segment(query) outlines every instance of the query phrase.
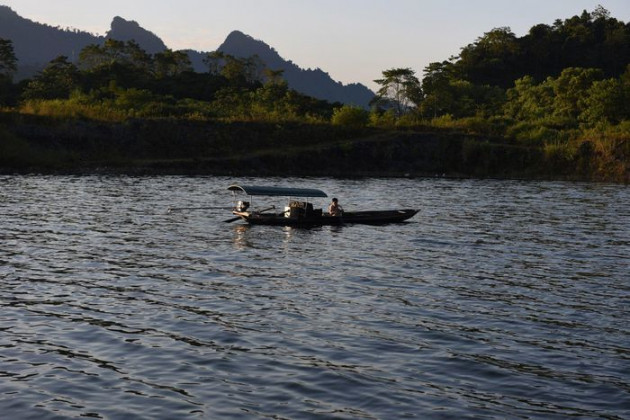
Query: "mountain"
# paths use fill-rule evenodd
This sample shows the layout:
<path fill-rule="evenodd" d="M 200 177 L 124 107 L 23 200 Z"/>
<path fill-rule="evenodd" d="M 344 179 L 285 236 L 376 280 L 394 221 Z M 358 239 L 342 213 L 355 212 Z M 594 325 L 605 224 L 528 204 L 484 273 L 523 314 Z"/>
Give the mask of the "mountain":
<path fill-rule="evenodd" d="M 0 5 L 0 38 L 11 40 L 18 60 L 18 72 L 15 78 L 20 79 L 31 77 L 46 66 L 53 59 L 61 55 L 66 56 L 72 61 L 76 61 L 81 50 L 89 44 L 101 44 L 107 39 L 115 39 L 123 41 L 135 40 L 146 52 L 154 54 L 168 48 L 158 36 L 143 28 L 136 21 L 128 21 L 118 16 L 113 19 L 110 29 L 104 37 L 75 29 L 65 29 L 35 22 L 20 16 L 7 6 Z M 326 73 L 320 69 L 303 69 L 290 61 L 284 59 L 270 46 L 239 31 L 233 31 L 226 39 L 218 50 L 237 57 L 247 57 L 257 54 L 266 64 L 268 68 L 275 70 L 284 70 L 284 76 L 290 87 L 304 94 L 333 102 L 338 102 L 366 107 L 375 94 L 362 84 L 353 84 L 345 85 L 335 81 Z M 187 50 L 196 72 L 205 72 L 208 68 L 202 63 L 207 52 Z"/>
<path fill-rule="evenodd" d="M 0 38 L 7 39 L 12 41 L 15 54 L 18 59 L 18 71 L 17 78 L 19 79 L 31 76 L 41 69 L 50 61 L 60 55 L 64 55 L 72 59 L 76 59 L 81 49 L 88 45 L 102 42 L 103 38 L 83 31 L 64 29 L 34 22 L 20 16 L 7 6 L 0 5 Z"/>
<path fill-rule="evenodd" d="M 107 39 L 114 39 L 120 41 L 130 41 L 132 40 L 139 44 L 147 53 L 152 54 L 161 52 L 167 49 L 167 47 L 159 37 L 151 32 L 142 28 L 136 21 L 128 21 L 116 15 L 111 24 L 111 27 L 106 36 Z"/>
<path fill-rule="evenodd" d="M 375 94 L 362 84 L 354 84 L 344 85 L 333 80 L 330 75 L 319 69 L 303 69 L 290 61 L 284 60 L 275 50 L 262 41 L 253 38 L 239 31 L 232 31 L 218 50 L 236 57 L 244 58 L 256 55 L 272 70 L 284 70 L 283 75 L 291 88 L 310 96 L 334 102 L 347 103 L 367 107 L 370 101 Z"/>

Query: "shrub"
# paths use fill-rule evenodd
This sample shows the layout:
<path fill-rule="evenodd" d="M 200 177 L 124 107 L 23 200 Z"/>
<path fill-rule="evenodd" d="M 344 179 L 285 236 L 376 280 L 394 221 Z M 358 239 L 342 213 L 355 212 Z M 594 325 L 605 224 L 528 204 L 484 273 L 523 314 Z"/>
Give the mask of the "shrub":
<path fill-rule="evenodd" d="M 333 125 L 347 126 L 355 128 L 362 128 L 367 126 L 370 120 L 370 116 L 367 110 L 361 107 L 348 105 L 344 105 L 343 107 L 337 108 L 333 111 L 333 115 L 331 121 Z"/>
<path fill-rule="evenodd" d="M 453 116 L 450 114 L 446 114 L 439 117 L 434 118 L 430 121 L 430 125 L 434 127 L 441 128 L 454 128 L 455 126 Z"/>
<path fill-rule="evenodd" d="M 395 113 L 393 109 L 384 112 L 379 110 L 375 110 L 370 113 L 369 118 L 369 122 L 370 126 L 381 128 L 393 128 L 396 126 L 397 122 Z"/>
<path fill-rule="evenodd" d="M 537 145 L 542 146 L 548 143 L 555 143 L 564 140 L 560 130 L 553 128 L 547 126 L 538 121 L 534 122 L 524 121 L 515 124 L 507 129 L 506 135 L 520 143 L 531 145 Z"/>

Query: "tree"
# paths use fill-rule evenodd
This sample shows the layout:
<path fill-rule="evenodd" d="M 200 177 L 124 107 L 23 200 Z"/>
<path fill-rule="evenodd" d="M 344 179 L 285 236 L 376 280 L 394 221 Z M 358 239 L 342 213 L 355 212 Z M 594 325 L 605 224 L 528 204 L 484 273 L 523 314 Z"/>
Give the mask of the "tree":
<path fill-rule="evenodd" d="M 101 67 L 113 66 L 115 64 L 133 68 L 136 70 L 148 71 L 151 67 L 152 62 L 151 56 L 144 51 L 135 41 L 129 41 L 125 42 L 112 39 L 107 39 L 102 46 L 96 45 L 91 45 L 87 46 L 81 51 L 79 56 L 81 67 L 85 69 L 92 70 Z"/>
<path fill-rule="evenodd" d="M 370 115 L 368 111 L 361 107 L 348 105 L 344 105 L 343 107 L 335 109 L 331 120 L 332 124 L 352 127 L 357 128 L 363 128 L 369 123 Z"/>
<path fill-rule="evenodd" d="M 86 77 L 84 86 L 85 90 L 97 89 L 109 85 L 113 82 L 120 87 L 131 88 L 146 88 L 155 77 L 152 73 L 153 65 L 152 56 L 148 54 L 134 41 L 123 42 L 111 39 L 107 39 L 102 46 L 96 45 L 89 45 L 80 52 L 79 59 L 79 65 Z"/>
<path fill-rule="evenodd" d="M 508 26 L 491 30 L 476 40 L 476 42 L 463 48 L 456 66 L 459 77 L 478 85 L 489 85 L 507 88 L 517 76 L 514 72 L 518 71 L 517 65 L 520 50 L 518 41 L 515 35 Z"/>
<path fill-rule="evenodd" d="M 455 64 L 449 61 L 430 63 L 425 69 L 425 76 L 422 82 L 422 90 L 424 97 L 420 106 L 421 115 L 436 117 L 448 114 L 456 118 L 468 117 L 479 115 L 490 115 L 499 112 L 504 102 L 505 93 L 501 87 L 475 84 L 458 76 Z"/>
<path fill-rule="evenodd" d="M 192 71 L 192 64 L 187 54 L 182 51 L 173 51 L 168 49 L 154 55 L 154 73 L 156 77 L 161 78 L 175 76 L 187 71 Z"/>
<path fill-rule="evenodd" d="M 209 67 L 209 72 L 214 75 L 220 75 L 226 78 L 232 86 L 238 86 L 243 87 L 259 84 L 263 78 L 264 65 L 258 54 L 247 58 L 240 58 L 218 51 L 210 52 L 204 59 L 204 63 Z"/>
<path fill-rule="evenodd" d="M 0 75 L 7 77 L 11 80 L 13 75 L 17 69 L 17 59 L 15 55 L 12 43 L 10 40 L 0 38 Z"/>
<path fill-rule="evenodd" d="M 17 69 L 17 60 L 13 50 L 12 42 L 10 40 L 0 39 L 0 105 L 13 104 L 17 99 L 18 94 L 16 87 L 13 83 L 13 75 Z"/>
<path fill-rule="evenodd" d="M 617 124 L 626 119 L 630 119 L 630 91 L 629 87 L 625 87 L 620 79 L 608 79 L 600 81 L 595 81 L 588 90 L 588 94 L 580 101 L 580 106 L 583 110 L 579 117 L 580 121 L 592 126 L 602 122 Z"/>
<path fill-rule="evenodd" d="M 515 86 L 507 91 L 507 101 L 504 107 L 505 114 L 510 117 L 518 120 L 529 121 L 541 119 L 553 113 L 554 93 L 552 85 L 554 79 L 550 79 L 546 82 L 540 84 L 536 84 L 534 78 L 529 75 L 515 81 Z"/>
<path fill-rule="evenodd" d="M 267 83 L 278 84 L 286 83 L 286 82 L 283 77 L 284 71 L 283 69 L 278 70 L 274 70 L 266 68 L 263 70 L 264 77 Z"/>
<path fill-rule="evenodd" d="M 208 68 L 208 72 L 213 75 L 219 76 L 221 71 L 225 54 L 219 51 L 214 51 L 209 53 L 203 58 L 203 62 Z"/>
<path fill-rule="evenodd" d="M 373 81 L 381 86 L 378 91 L 373 103 L 382 104 L 393 107 L 397 115 L 399 116 L 405 113 L 410 109 L 412 104 L 417 106 L 422 100 L 422 91 L 420 83 L 412 69 L 408 68 L 393 68 L 382 72 L 383 78 Z"/>
<path fill-rule="evenodd" d="M 610 19 L 610 12 L 600 4 L 594 10 L 590 15 L 593 20 L 603 19 L 604 20 Z"/>
<path fill-rule="evenodd" d="M 600 69 L 580 68 L 565 68 L 558 78 L 554 80 L 553 87 L 555 96 L 554 101 L 554 115 L 561 118 L 567 118 L 576 120 L 582 111 L 581 104 L 581 100 L 588 95 L 589 90 L 595 81 L 602 79 L 602 73 Z"/>
<path fill-rule="evenodd" d="M 422 82 L 422 91 L 425 96 L 420 108 L 423 115 L 427 114 L 430 116 L 435 117 L 449 112 L 453 104 L 454 100 L 450 87 L 451 82 L 454 78 L 454 66 L 452 62 L 447 61 L 430 63 L 424 70 L 425 75 Z"/>
<path fill-rule="evenodd" d="M 76 88 L 79 80 L 79 72 L 76 66 L 72 63 L 68 62 L 68 58 L 64 56 L 60 56 L 50 62 L 47 67 L 36 75 L 28 84 L 22 96 L 28 99 L 67 99 L 74 88 Z"/>

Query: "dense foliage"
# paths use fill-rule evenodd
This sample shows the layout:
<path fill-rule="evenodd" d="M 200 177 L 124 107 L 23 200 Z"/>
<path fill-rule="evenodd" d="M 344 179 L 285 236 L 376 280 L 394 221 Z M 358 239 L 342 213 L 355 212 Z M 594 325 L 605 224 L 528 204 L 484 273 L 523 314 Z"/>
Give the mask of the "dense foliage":
<path fill-rule="evenodd" d="M 335 105 L 303 95 L 291 89 L 276 72 L 266 70 L 255 58 L 241 59 L 227 55 L 214 53 L 207 57 L 208 73 L 195 73 L 185 52 L 167 50 L 152 55 L 147 53 L 134 41 L 125 42 L 108 39 L 101 45 L 89 45 L 81 51 L 78 63 L 71 63 L 67 57 L 58 57 L 34 77 L 13 90 L 14 96 L 3 100 L 4 105 L 19 103 L 18 108 L 21 112 L 45 115 L 119 121 L 129 118 L 158 118 L 165 117 L 242 120 L 286 120 L 329 121 Z M 4 55 L 0 57 L 0 70 L 11 67 L 12 61 L 3 59 Z"/>
<path fill-rule="evenodd" d="M 118 123 L 135 119 L 175 119 L 182 121 L 329 124 L 354 130 L 355 136 L 367 128 L 386 130 L 444 131 L 475 136 L 484 140 L 535 151 L 551 174 L 569 176 L 577 171 L 590 178 L 629 180 L 630 174 L 630 25 L 612 18 L 605 8 L 599 7 L 594 11 L 546 25 L 536 25 L 523 37 L 517 37 L 506 27 L 493 29 L 462 49 L 458 57 L 428 65 L 420 81 L 410 68 L 389 68 L 375 81 L 380 87 L 370 110 L 350 105 L 332 104 L 303 95 L 289 87 L 281 72 L 270 69 L 256 56 L 244 59 L 216 52 L 206 56 L 207 73 L 195 73 L 185 52 L 168 50 L 149 55 L 136 43 L 107 40 L 101 45 L 90 45 L 82 50 L 76 63 L 60 56 L 30 80 L 14 83 L 11 78 L 17 63 L 9 40 L 0 40 L 0 105 L 12 112 L 65 119 Z M 474 158 L 482 161 L 496 149 L 484 142 L 477 144 L 469 142 L 457 152 L 469 162 Z"/>

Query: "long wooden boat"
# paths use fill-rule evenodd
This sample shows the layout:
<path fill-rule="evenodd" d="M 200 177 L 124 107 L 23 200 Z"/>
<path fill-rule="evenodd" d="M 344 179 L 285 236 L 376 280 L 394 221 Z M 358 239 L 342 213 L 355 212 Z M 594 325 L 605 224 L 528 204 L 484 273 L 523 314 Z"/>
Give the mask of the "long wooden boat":
<path fill-rule="evenodd" d="M 250 224 L 292 226 L 310 226 L 356 224 L 365 224 L 376 225 L 402 222 L 411 218 L 420 211 L 415 209 L 407 209 L 343 212 L 341 216 L 333 216 L 313 207 L 312 203 L 308 199 L 318 197 L 327 197 L 327 194 L 320 190 L 316 189 L 231 185 L 227 188 L 234 193 L 235 197 L 237 192 L 242 192 L 250 196 L 250 201 L 237 200 L 232 212 L 236 217 L 225 221 L 229 222 L 241 219 Z M 249 210 L 254 196 L 283 196 L 288 198 L 288 204 L 281 212 L 277 212 L 275 206 L 260 210 Z M 294 200 L 295 197 L 304 198 L 305 201 Z"/>

